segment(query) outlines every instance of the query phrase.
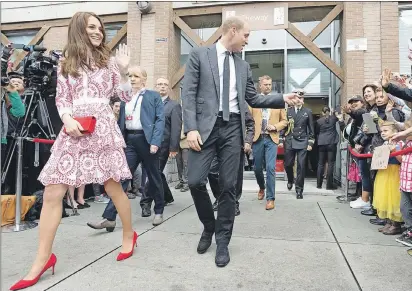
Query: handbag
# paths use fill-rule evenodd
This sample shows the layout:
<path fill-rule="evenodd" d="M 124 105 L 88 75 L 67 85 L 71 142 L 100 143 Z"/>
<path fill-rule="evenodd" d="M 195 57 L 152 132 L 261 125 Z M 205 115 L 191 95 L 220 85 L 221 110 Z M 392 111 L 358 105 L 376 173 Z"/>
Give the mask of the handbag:
<path fill-rule="evenodd" d="M 87 116 L 85 117 L 73 117 L 74 120 L 78 121 L 83 128 L 84 129 L 80 132 L 83 134 L 89 134 L 93 133 L 96 125 L 96 118 L 93 116 Z M 66 128 L 64 128 L 64 132 L 67 133 L 66 130 Z"/>
<path fill-rule="evenodd" d="M 358 166 L 357 166 L 356 162 L 352 161 L 352 162 L 349 168 L 348 173 L 348 181 L 351 181 L 357 183 L 361 181 L 361 177 Z"/>
<path fill-rule="evenodd" d="M 16 195 L 1 195 L 1 226 L 12 224 L 15 222 L 16 202 Z M 36 196 L 21 196 L 21 220 L 23 221 L 27 213 L 36 201 Z"/>

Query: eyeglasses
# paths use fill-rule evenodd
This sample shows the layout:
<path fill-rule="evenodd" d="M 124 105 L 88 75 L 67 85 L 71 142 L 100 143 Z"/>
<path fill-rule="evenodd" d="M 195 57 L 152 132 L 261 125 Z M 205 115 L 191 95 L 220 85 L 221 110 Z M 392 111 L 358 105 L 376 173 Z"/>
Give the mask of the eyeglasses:
<path fill-rule="evenodd" d="M 157 86 L 166 86 L 167 88 L 168 84 L 166 83 L 158 83 Z"/>

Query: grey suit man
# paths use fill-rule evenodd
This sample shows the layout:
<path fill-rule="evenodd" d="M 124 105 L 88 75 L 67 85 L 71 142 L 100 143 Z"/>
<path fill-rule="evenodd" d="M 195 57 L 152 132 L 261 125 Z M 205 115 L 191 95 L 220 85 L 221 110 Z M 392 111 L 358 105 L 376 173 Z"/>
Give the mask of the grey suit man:
<path fill-rule="evenodd" d="M 216 265 L 220 267 L 226 266 L 230 260 L 228 248 L 232 233 L 235 215 L 237 170 L 239 166 L 239 160 L 245 136 L 245 100 L 251 107 L 272 108 L 285 108 L 285 101 L 291 104 L 300 103 L 297 94 L 273 95 L 264 97 L 257 94 L 253 81 L 249 64 L 232 52 L 240 52 L 247 43 L 250 30 L 247 24 L 235 17 L 230 17 L 222 24 L 223 36 L 215 45 L 196 48 L 192 50 L 187 61 L 182 93 L 184 132 L 187 136 L 188 144 L 190 148 L 188 160 L 188 182 L 197 212 L 204 229 L 198 245 L 197 252 L 201 254 L 207 251 L 211 244 L 214 232 L 217 246 L 215 261 Z M 218 198 L 218 211 L 216 221 L 212 205 L 205 183 L 212 161 L 217 153 L 221 164 L 219 175 L 219 183 L 221 187 L 221 194 Z"/>

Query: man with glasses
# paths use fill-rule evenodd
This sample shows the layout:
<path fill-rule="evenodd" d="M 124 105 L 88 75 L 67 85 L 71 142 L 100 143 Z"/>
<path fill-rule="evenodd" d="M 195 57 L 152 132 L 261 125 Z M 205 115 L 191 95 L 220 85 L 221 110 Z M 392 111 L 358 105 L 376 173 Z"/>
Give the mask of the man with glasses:
<path fill-rule="evenodd" d="M 302 104 L 287 108 L 287 112 L 288 128 L 285 135 L 285 168 L 288 180 L 287 186 L 288 190 L 292 189 L 294 181 L 294 173 L 293 168 L 295 160 L 295 156 L 297 156 L 297 173 L 295 185 L 296 195 L 296 199 L 303 199 L 304 180 L 306 163 L 307 151 L 311 151 L 314 144 L 314 128 L 312 111 L 308 108 L 303 107 L 305 93 L 301 88 L 292 92 L 298 94 Z"/>

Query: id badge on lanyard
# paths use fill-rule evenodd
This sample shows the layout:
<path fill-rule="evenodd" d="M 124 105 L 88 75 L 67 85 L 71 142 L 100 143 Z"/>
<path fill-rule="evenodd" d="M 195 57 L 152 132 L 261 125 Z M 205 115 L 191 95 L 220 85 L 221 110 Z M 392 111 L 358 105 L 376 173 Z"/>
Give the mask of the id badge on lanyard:
<path fill-rule="evenodd" d="M 142 95 L 140 94 L 139 94 L 135 102 L 133 110 L 131 114 L 130 115 L 126 115 L 126 121 L 131 121 L 133 120 L 133 116 L 137 106 L 137 104 L 139 100 Z"/>

